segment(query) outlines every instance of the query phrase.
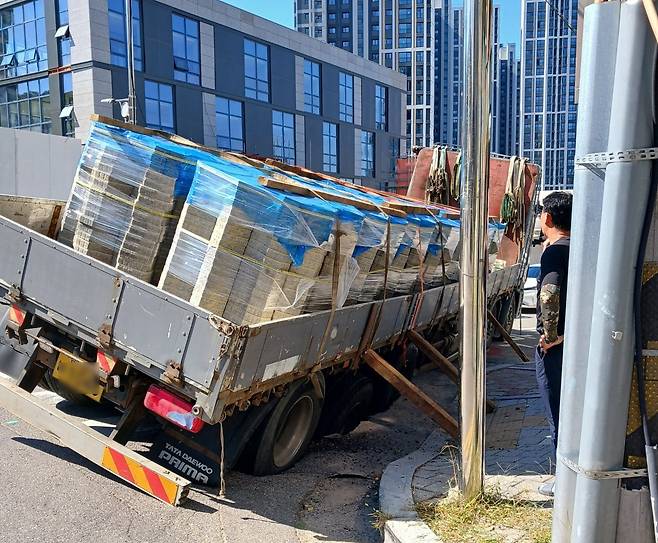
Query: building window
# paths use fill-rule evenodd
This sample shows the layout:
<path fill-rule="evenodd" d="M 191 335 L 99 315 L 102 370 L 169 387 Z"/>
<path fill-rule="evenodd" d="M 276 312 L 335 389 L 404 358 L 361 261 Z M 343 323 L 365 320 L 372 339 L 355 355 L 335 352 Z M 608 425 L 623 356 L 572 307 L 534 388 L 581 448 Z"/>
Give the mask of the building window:
<path fill-rule="evenodd" d="M 60 86 L 62 109 L 59 116 L 62 123 L 62 133 L 64 136 L 75 137 L 75 119 L 73 109 L 73 95 L 72 72 L 67 72 L 60 75 Z"/>
<path fill-rule="evenodd" d="M 295 153 L 295 135 L 294 118 L 293 114 L 279 111 L 273 109 L 272 114 L 273 148 L 273 156 L 279 161 L 294 165 L 296 160 Z"/>
<path fill-rule="evenodd" d="M 127 67 L 127 53 L 124 0 L 108 0 L 109 29 L 110 39 L 110 43 L 111 63 L 117 66 Z M 131 6 L 132 16 L 133 47 L 134 57 L 134 65 L 136 70 L 142 70 L 143 64 L 141 34 L 141 12 L 139 0 L 132 0 Z"/>
<path fill-rule="evenodd" d="M 381 130 L 387 130 L 387 107 L 388 91 L 387 87 L 377 84 L 375 87 L 375 117 L 376 129 Z"/>
<path fill-rule="evenodd" d="M 11 78 L 45 70 L 48 68 L 48 63 L 46 43 L 46 32 L 43 0 L 36 0 L 0 10 L 0 79 Z"/>
<path fill-rule="evenodd" d="M 43 78 L 0 87 L 0 127 L 21 128 L 39 132 L 51 133 L 50 100 L 48 78 Z"/>
<path fill-rule="evenodd" d="M 242 102 L 219 97 L 216 97 L 216 144 L 218 148 L 241 152 L 244 152 L 243 117 L 243 106 Z"/>
<path fill-rule="evenodd" d="M 329 122 L 323 122 L 323 171 L 336 173 L 338 164 L 337 147 L 337 125 Z"/>
<path fill-rule="evenodd" d="M 339 117 L 341 121 L 349 122 L 353 122 L 353 76 L 342 72 L 339 72 Z"/>
<path fill-rule="evenodd" d="M 269 51 L 266 45 L 246 39 L 244 41 L 244 54 L 245 70 L 244 74 L 245 94 L 246 97 L 268 102 L 269 100 Z"/>
<path fill-rule="evenodd" d="M 145 80 L 145 109 L 146 123 L 147 127 L 168 132 L 175 132 L 173 90 L 171 85 Z"/>
<path fill-rule="evenodd" d="M 172 32 L 174 64 L 174 79 L 196 85 L 200 84 L 200 58 L 199 25 L 198 21 L 185 17 L 176 14 L 172 14 Z"/>
<path fill-rule="evenodd" d="M 58 27 L 55 36 L 58 41 L 58 48 L 59 66 L 66 66 L 71 64 L 70 55 L 70 51 L 71 45 L 69 28 L 68 5 L 68 0 L 57 0 L 57 23 Z"/>
<path fill-rule="evenodd" d="M 361 134 L 361 176 L 374 178 L 374 132 L 362 131 Z"/>
<path fill-rule="evenodd" d="M 320 64 L 309 60 L 304 60 L 304 107 L 305 111 L 316 114 L 320 114 L 321 103 L 320 82 Z"/>

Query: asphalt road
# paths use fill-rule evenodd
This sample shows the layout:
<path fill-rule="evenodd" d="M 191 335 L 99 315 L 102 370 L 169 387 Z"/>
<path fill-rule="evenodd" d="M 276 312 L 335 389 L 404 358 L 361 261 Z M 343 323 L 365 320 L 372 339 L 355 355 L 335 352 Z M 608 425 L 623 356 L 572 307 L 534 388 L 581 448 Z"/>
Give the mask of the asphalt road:
<path fill-rule="evenodd" d="M 363 423 L 348 436 L 325 438 L 313 444 L 305 457 L 290 471 L 277 476 L 255 477 L 232 471 L 227 477 L 227 498 L 220 500 L 213 489 L 194 489 L 184 507 L 174 508 L 164 505 L 121 481 L 5 411 L 0 410 L 0 479 L 2 486 L 0 513 L 0 542 L 43 543 L 79 542 L 102 543 L 139 542 L 250 543 L 264 541 L 269 543 L 352 542 L 379 542 L 382 538 L 372 524 L 378 505 L 378 479 L 388 463 L 416 449 L 433 429 L 433 424 L 405 400 L 401 398 L 388 410 Z M 417 384 L 443 405 L 455 409 L 457 389 L 438 371 L 425 371 L 416 376 Z"/>

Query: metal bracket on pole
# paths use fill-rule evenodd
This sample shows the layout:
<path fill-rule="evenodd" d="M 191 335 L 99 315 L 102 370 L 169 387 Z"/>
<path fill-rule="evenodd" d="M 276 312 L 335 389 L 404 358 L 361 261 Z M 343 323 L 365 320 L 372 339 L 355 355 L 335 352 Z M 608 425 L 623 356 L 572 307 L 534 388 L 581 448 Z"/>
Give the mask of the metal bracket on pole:
<path fill-rule="evenodd" d="M 658 147 L 653 147 L 649 148 L 633 149 L 621 151 L 594 153 L 587 154 L 581 157 L 576 158 L 575 163 L 578 166 L 590 166 L 603 167 L 608 164 L 615 163 L 630 162 L 646 160 L 654 160 L 658 159 Z"/>
<path fill-rule="evenodd" d="M 646 469 L 629 469 L 625 468 L 618 470 L 609 470 L 605 471 L 595 470 L 588 470 L 578 465 L 578 463 L 563 455 L 558 455 L 558 461 L 560 462 L 576 473 L 590 479 L 596 480 L 609 479 L 635 478 L 640 477 L 647 477 L 648 473 Z"/>

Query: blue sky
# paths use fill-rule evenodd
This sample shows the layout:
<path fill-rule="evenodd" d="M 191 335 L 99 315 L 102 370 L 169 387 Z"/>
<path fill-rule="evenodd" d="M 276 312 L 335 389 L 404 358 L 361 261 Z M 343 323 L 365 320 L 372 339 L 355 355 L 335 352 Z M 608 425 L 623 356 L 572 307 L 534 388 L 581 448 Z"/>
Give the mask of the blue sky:
<path fill-rule="evenodd" d="M 293 0 L 223 0 L 240 8 L 251 12 L 289 27 L 294 27 L 293 14 Z M 519 37 L 521 0 L 494 0 L 495 3 L 501 6 L 501 41 L 518 43 Z M 455 0 L 454 5 L 460 5 L 461 1 Z"/>

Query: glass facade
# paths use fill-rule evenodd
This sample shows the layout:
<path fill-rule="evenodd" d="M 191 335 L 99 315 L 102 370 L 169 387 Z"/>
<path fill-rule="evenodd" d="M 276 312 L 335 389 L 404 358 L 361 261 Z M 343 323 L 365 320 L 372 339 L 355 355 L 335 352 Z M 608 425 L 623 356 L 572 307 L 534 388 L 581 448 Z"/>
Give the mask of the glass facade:
<path fill-rule="evenodd" d="M 50 100 L 48 77 L 19 83 L 0 86 L 0 127 L 19 128 L 46 133 L 51 133 Z"/>
<path fill-rule="evenodd" d="M 244 43 L 244 76 L 245 96 L 262 101 L 269 102 L 269 48 L 265 45 L 245 38 Z"/>
<path fill-rule="evenodd" d="M 387 112 L 388 90 L 387 88 L 381 85 L 375 85 L 375 125 L 378 130 L 387 130 Z"/>
<path fill-rule="evenodd" d="M 329 122 L 323 122 L 323 171 L 336 173 L 338 168 L 337 134 L 337 125 Z"/>
<path fill-rule="evenodd" d="M 70 54 L 71 44 L 70 33 L 68 27 L 69 22 L 68 9 L 68 0 L 57 0 L 57 22 L 58 28 L 55 35 L 58 41 L 58 48 L 59 66 L 66 66 L 71 64 Z"/>
<path fill-rule="evenodd" d="M 373 132 L 365 131 L 361 131 L 361 176 L 366 177 L 375 177 L 374 158 L 374 154 L 375 136 Z"/>
<path fill-rule="evenodd" d="M 349 123 L 353 122 L 353 108 L 354 100 L 353 89 L 354 81 L 352 75 L 341 72 L 339 74 L 339 117 L 341 121 L 349 122 Z"/>
<path fill-rule="evenodd" d="M 320 67 L 319 63 L 313 62 L 309 60 L 304 60 L 304 105 L 305 111 L 316 114 L 320 114 L 321 104 L 321 82 Z"/>
<path fill-rule="evenodd" d="M 112 64 L 122 67 L 127 67 L 127 50 L 124 0 L 108 0 L 109 31 L 110 37 L 110 59 Z M 143 70 L 143 62 L 141 32 L 141 8 L 139 0 L 132 0 L 131 6 L 132 12 L 133 45 L 135 70 Z"/>
<path fill-rule="evenodd" d="M 175 132 L 175 121 L 173 91 L 172 86 L 148 80 L 144 81 L 145 111 L 146 123 L 147 127 L 168 132 Z"/>
<path fill-rule="evenodd" d="M 200 84 L 200 52 L 199 25 L 198 21 L 173 13 L 172 16 L 172 33 L 174 64 L 174 79 L 196 85 Z"/>
<path fill-rule="evenodd" d="M 243 121 L 243 106 L 242 102 L 228 99 L 220 97 L 216 97 L 216 144 L 218 148 L 239 152 L 243 152 L 245 148 L 244 144 Z"/>
<path fill-rule="evenodd" d="M 295 135 L 294 114 L 273 110 L 272 115 L 273 151 L 273 156 L 279 161 L 294 165 L 296 161 L 295 144 Z"/>
<path fill-rule="evenodd" d="M 48 60 L 46 44 L 46 34 L 44 10 L 44 0 L 36 0 L 0 10 L 0 80 L 16 77 L 47 70 L 48 66 Z"/>
<path fill-rule="evenodd" d="M 75 137 L 75 118 L 73 112 L 73 95 L 72 72 L 67 72 L 60 75 L 60 88 L 62 109 L 59 116 L 62 124 L 62 134 L 66 136 Z"/>
<path fill-rule="evenodd" d="M 520 105 L 523 117 L 519 120 L 521 154 L 542 167 L 542 190 L 571 189 L 573 184 L 577 108 L 575 98 L 576 30 L 578 18 L 578 0 L 561 0 L 559 12 L 544 4 L 524 0 L 523 55 L 521 82 L 522 87 Z"/>

